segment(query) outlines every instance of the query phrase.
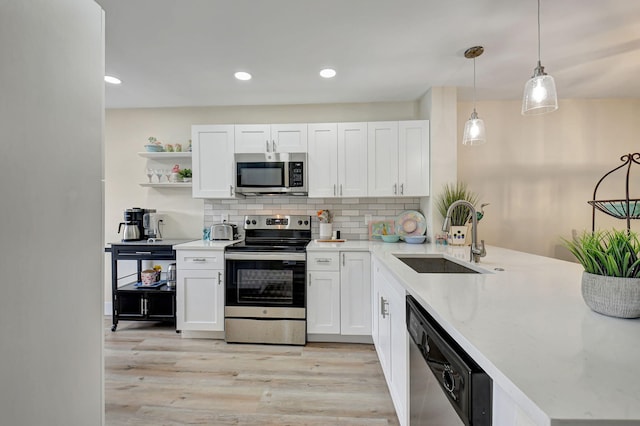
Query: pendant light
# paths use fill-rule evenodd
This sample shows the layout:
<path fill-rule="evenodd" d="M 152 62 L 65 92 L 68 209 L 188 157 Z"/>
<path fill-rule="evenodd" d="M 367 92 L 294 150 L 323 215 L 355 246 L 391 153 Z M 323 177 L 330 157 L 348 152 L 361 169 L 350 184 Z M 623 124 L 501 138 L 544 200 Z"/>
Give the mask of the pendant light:
<path fill-rule="evenodd" d="M 464 54 L 465 58 L 473 59 L 474 68 L 473 93 L 473 111 L 468 121 L 466 122 L 464 130 L 462 144 L 465 145 L 479 145 L 486 142 L 486 138 L 484 121 L 478 118 L 478 115 L 476 111 L 476 81 L 475 58 L 479 56 L 484 52 L 484 48 L 481 46 L 475 46 L 466 50 Z"/>
<path fill-rule="evenodd" d="M 538 61 L 532 77 L 527 81 L 525 85 L 522 106 L 522 115 L 534 115 L 543 114 L 554 111 L 558 109 L 557 93 L 553 77 L 544 72 L 544 68 L 541 64 L 540 57 L 540 0 L 538 0 Z"/>

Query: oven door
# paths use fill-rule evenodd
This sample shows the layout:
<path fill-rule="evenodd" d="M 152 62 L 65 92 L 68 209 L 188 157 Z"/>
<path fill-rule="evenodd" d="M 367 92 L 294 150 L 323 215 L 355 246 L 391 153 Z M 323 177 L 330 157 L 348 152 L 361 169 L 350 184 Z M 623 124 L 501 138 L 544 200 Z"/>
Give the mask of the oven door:
<path fill-rule="evenodd" d="M 225 307 L 266 307 L 289 308 L 305 308 L 306 272 L 305 274 L 306 257 L 305 253 L 296 253 L 235 252 L 226 254 L 226 278 Z"/>

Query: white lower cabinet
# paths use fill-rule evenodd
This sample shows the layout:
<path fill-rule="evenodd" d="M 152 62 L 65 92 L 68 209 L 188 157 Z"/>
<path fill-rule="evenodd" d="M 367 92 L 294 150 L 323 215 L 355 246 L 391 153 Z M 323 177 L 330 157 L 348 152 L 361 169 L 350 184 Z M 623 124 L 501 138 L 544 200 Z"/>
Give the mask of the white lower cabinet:
<path fill-rule="evenodd" d="M 177 330 L 183 331 L 224 331 L 224 250 L 177 250 L 176 314 L 177 322 Z"/>
<path fill-rule="evenodd" d="M 347 336 L 371 336 L 371 305 L 370 254 L 366 252 L 331 252 L 319 251 L 307 253 L 307 330 L 309 334 L 329 334 Z"/>
<path fill-rule="evenodd" d="M 409 369 L 408 357 L 409 343 L 406 328 L 406 294 L 404 289 L 378 261 L 374 258 L 372 262 L 372 272 L 373 282 L 372 301 L 373 311 L 372 316 L 373 326 L 372 335 L 389 390 L 401 425 L 407 425 L 409 412 L 408 391 L 409 383 L 408 379 Z"/>

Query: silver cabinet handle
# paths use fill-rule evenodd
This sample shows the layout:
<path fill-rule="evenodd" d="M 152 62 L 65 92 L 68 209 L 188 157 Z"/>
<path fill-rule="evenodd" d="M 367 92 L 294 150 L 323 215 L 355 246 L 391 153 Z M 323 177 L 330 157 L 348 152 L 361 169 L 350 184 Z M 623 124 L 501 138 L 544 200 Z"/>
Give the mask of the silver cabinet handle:
<path fill-rule="evenodd" d="M 342 266 L 346 266 L 345 259 L 345 253 L 342 253 Z"/>
<path fill-rule="evenodd" d="M 396 195 L 397 193 L 397 184 L 394 184 L 393 187 L 393 194 Z"/>
<path fill-rule="evenodd" d="M 233 191 L 234 193 L 234 189 L 233 185 L 230 185 L 230 195 L 232 196 L 234 195 Z"/>
<path fill-rule="evenodd" d="M 340 196 L 344 195 L 343 194 L 343 186 L 344 185 L 340 184 Z"/>
<path fill-rule="evenodd" d="M 145 299 L 141 299 L 140 302 L 140 310 L 142 315 L 146 314 L 145 313 Z"/>
<path fill-rule="evenodd" d="M 276 145 L 275 141 L 272 141 L 272 152 L 274 152 L 275 154 L 276 150 Z"/>
<path fill-rule="evenodd" d="M 381 295 L 380 300 L 380 312 L 383 319 L 388 315 L 388 311 L 387 309 L 388 305 L 388 301 L 386 301 Z"/>
<path fill-rule="evenodd" d="M 222 281 L 222 273 L 220 272 L 218 272 L 218 285 L 221 285 Z"/>
<path fill-rule="evenodd" d="M 308 273 L 308 277 L 309 287 L 311 287 L 312 280 L 311 277 L 311 273 Z"/>
<path fill-rule="evenodd" d="M 404 184 L 401 184 L 400 187 L 400 195 L 403 195 L 404 191 Z"/>
<path fill-rule="evenodd" d="M 330 263 L 331 261 L 331 259 L 327 258 L 318 258 L 317 260 L 316 258 L 316 263 Z"/>
<path fill-rule="evenodd" d="M 150 251 L 136 251 L 135 254 L 140 255 L 149 255 L 153 253 Z"/>
<path fill-rule="evenodd" d="M 271 152 L 269 150 L 269 141 L 267 141 L 269 140 L 265 141 L 266 145 L 266 151 L 267 153 Z"/>
<path fill-rule="evenodd" d="M 192 261 L 196 263 L 203 263 L 207 261 L 207 259 L 205 258 L 193 258 Z"/>

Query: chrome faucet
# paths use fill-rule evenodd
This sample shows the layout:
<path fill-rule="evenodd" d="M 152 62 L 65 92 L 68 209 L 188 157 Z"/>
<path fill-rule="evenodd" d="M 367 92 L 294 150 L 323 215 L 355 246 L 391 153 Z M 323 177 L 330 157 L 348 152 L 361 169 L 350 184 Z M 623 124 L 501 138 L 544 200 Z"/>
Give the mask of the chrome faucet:
<path fill-rule="evenodd" d="M 457 200 L 450 205 L 447 211 L 442 230 L 445 232 L 449 232 L 451 215 L 454 208 L 461 205 L 465 206 L 471 210 L 472 230 L 472 240 L 470 252 L 470 261 L 478 263 L 481 257 L 487 256 L 486 255 L 484 240 L 481 241 L 479 246 L 477 242 L 477 231 L 478 221 L 476 209 L 471 203 L 465 200 Z"/>

